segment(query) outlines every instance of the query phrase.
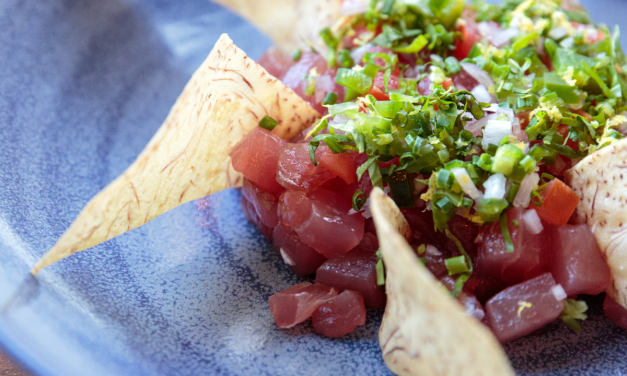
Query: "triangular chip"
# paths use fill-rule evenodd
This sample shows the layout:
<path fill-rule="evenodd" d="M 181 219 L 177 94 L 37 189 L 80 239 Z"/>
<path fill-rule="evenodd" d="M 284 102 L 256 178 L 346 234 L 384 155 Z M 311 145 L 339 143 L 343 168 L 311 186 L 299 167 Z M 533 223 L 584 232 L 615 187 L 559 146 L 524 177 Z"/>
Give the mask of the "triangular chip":
<path fill-rule="evenodd" d="M 617 302 L 627 309 L 627 138 L 606 147 L 586 157 L 566 173 L 566 178 L 569 184 L 581 199 L 577 209 L 577 215 L 581 221 L 587 223 L 591 228 L 596 238 L 599 247 L 606 257 L 610 269 L 613 282 L 606 292 Z"/>
<path fill-rule="evenodd" d="M 422 264 L 398 230 L 405 227 L 405 220 L 395 203 L 378 188 L 375 188 L 370 196 L 372 213 L 376 227 L 386 271 L 386 281 L 387 305 L 379 333 L 379 340 L 384 360 L 390 369 L 397 375 L 444 376 L 458 376 L 469 375 L 500 376 L 515 375 L 503 350 L 491 332 L 475 319 L 465 314 L 461 306 L 447 294 L 432 275 Z"/>
<path fill-rule="evenodd" d="M 232 187 L 242 185 L 242 176 L 232 169 L 229 152 L 266 114 L 280 123 L 273 132 L 288 140 L 312 124 L 319 114 L 290 89 L 268 73 L 234 44 L 227 34 L 222 34 L 208 57 L 191 78 L 163 124 L 133 164 L 119 177 L 107 186 L 90 201 L 65 233 L 54 246 L 32 269 L 33 273 L 76 252 L 87 249 L 146 223 L 163 213 L 184 203 Z"/>
<path fill-rule="evenodd" d="M 330 27 L 341 18 L 340 9 L 341 0 L 212 0 L 229 8 L 256 26 L 265 34 L 269 36 L 284 53 L 290 55 L 299 48 L 306 47 L 305 40 L 310 41 L 318 49 L 325 47 L 319 43 L 319 32 L 325 27 Z"/>

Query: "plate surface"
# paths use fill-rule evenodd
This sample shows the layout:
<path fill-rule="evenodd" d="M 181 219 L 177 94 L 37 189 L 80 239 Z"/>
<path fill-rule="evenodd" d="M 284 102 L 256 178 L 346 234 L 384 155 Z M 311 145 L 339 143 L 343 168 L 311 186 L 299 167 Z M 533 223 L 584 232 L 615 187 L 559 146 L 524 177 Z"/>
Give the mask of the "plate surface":
<path fill-rule="evenodd" d="M 205 0 L 82 0 L 6 0 L 0 4 L 0 231 L 0 344 L 35 373 L 43 375 L 301 375 L 390 374 L 381 359 L 376 336 L 382 312 L 369 312 L 368 323 L 340 341 L 317 337 L 308 323 L 289 330 L 277 329 L 267 306 L 268 296 L 299 281 L 276 257 L 263 237 L 246 221 L 239 207 L 240 192 L 231 190 L 184 205 L 131 232 L 44 270 L 37 281 L 27 278 L 29 267 L 54 243 L 88 200 L 131 163 L 156 130 L 188 79 L 222 32 L 228 32 L 237 44 L 255 59 L 271 43 L 238 17 Z M 627 332 L 620 330 L 603 317 L 599 299 L 592 299 L 590 316 L 578 337 L 560 323 L 540 335 L 507 344 L 506 349 L 520 375 L 621 375 L 627 373 Z M 616 0 L 587 1 L 597 21 L 622 25 L 627 3 Z"/>

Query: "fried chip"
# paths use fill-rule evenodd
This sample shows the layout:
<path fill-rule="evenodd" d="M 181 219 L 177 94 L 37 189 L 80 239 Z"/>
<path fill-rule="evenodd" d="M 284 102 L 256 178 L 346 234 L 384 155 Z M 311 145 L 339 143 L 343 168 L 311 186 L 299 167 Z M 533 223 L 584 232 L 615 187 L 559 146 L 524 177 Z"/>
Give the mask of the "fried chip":
<path fill-rule="evenodd" d="M 627 309 L 627 180 L 627 139 L 623 139 L 588 156 L 572 168 L 566 172 L 566 180 L 581 200 L 577 208 L 576 214 L 580 222 L 586 223 L 591 227 L 600 248 L 606 258 L 611 271 L 612 283 L 606 292 L 617 302 Z"/>
<path fill-rule="evenodd" d="M 475 319 L 465 314 L 461 306 L 439 286 L 438 282 L 419 260 L 398 230 L 406 227 L 406 221 L 393 200 L 386 196 L 381 189 L 375 188 L 370 196 L 372 212 L 376 227 L 386 271 L 386 281 L 387 305 L 379 333 L 379 340 L 385 363 L 396 375 L 421 375 L 457 376 L 468 375 L 500 376 L 515 375 L 503 350 L 491 332 Z"/>
<path fill-rule="evenodd" d="M 274 42 L 285 54 L 290 55 L 298 49 L 308 46 L 305 41 L 310 41 L 318 50 L 325 47 L 319 43 L 319 31 L 326 27 L 330 27 L 341 18 L 340 9 L 341 0 L 212 0 L 215 2 L 225 6 L 240 15 L 258 28 L 262 32 L 270 37 Z"/>
<path fill-rule="evenodd" d="M 229 152 L 266 114 L 279 122 L 273 132 L 286 139 L 291 138 L 309 126 L 320 115 L 296 94 L 267 72 L 237 47 L 227 35 L 223 34 L 205 61 L 193 75 L 162 125 L 136 160 L 123 174 L 107 186 L 90 201 L 59 240 L 32 269 L 32 274 L 74 253 L 87 249 L 146 223 L 163 213 L 184 203 L 231 187 L 242 186 L 243 176 L 232 168 Z"/>

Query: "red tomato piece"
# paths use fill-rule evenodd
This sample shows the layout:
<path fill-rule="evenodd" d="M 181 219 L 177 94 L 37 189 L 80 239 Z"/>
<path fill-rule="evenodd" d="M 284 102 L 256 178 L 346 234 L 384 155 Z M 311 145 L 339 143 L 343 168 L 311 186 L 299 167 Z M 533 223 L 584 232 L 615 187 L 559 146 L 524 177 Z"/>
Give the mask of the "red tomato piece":
<path fill-rule="evenodd" d="M 278 136 L 265 129 L 258 127 L 253 127 L 255 128 L 237 144 L 234 147 L 230 153 L 233 168 L 237 171 L 242 173 L 245 177 L 263 189 L 269 192 L 276 193 L 282 191 L 283 189 L 276 180 L 277 170 L 277 165 L 279 158 L 279 152 L 287 142 Z"/>
<path fill-rule="evenodd" d="M 284 54 L 275 46 L 272 46 L 266 50 L 266 52 L 257 60 L 258 64 L 262 66 L 265 70 L 273 76 L 280 79 L 294 64 L 293 60 L 289 57 Z"/>
<path fill-rule="evenodd" d="M 551 322 L 559 316 L 563 309 L 563 302 L 557 300 L 551 289 L 557 284 L 549 272 L 533 279 L 508 288 L 491 298 L 486 305 L 487 320 L 490 327 L 499 341 L 505 343 L 529 334 Z"/>
<path fill-rule="evenodd" d="M 561 134 L 564 138 L 568 137 L 569 131 L 569 126 L 565 124 L 560 124 L 557 129 L 557 132 Z M 578 151 L 579 149 L 578 143 L 572 140 L 573 139 L 568 139 L 566 143 L 566 145 L 573 149 L 573 150 Z"/>
<path fill-rule="evenodd" d="M 340 291 L 349 290 L 359 292 L 364 299 L 366 307 L 371 308 L 384 308 L 386 299 L 385 293 L 380 290 L 377 285 L 376 266 L 377 259 L 375 254 L 369 255 L 359 251 L 355 252 L 351 252 L 333 257 L 329 259 L 319 267 L 316 273 L 316 283 L 320 283 L 335 287 Z"/>
<path fill-rule="evenodd" d="M 604 302 L 603 307 L 606 317 L 612 321 L 616 325 L 624 329 L 627 329 L 627 309 L 622 306 L 606 295 Z"/>
<path fill-rule="evenodd" d="M 534 208 L 541 219 L 551 224 L 558 225 L 562 225 L 566 224 L 578 205 L 580 200 L 576 193 L 569 187 L 559 179 L 553 179 L 548 185 L 540 194 L 542 199 L 542 206 L 537 206 L 533 203 L 538 201 L 535 197 L 528 208 Z"/>
<path fill-rule="evenodd" d="M 276 254 L 281 257 L 293 272 L 300 277 L 303 277 L 314 273 L 317 269 L 326 259 L 324 256 L 302 242 L 294 230 L 291 228 L 280 224 L 273 230 L 273 249 Z"/>
<path fill-rule="evenodd" d="M 320 304 L 338 295 L 337 289 L 319 284 L 312 284 L 308 282 L 301 283 L 281 291 L 270 296 L 269 301 L 270 310 L 278 327 L 283 328 L 289 328 L 308 319 Z"/>
<path fill-rule="evenodd" d="M 322 165 L 315 166 L 310 158 L 308 143 L 288 143 L 278 152 L 278 166 L 276 174 L 276 181 L 285 188 L 300 191 L 308 191 L 321 185 L 335 176 L 334 174 Z"/>
<path fill-rule="evenodd" d="M 346 290 L 337 296 L 328 300 L 320 305 L 314 312 L 312 316 L 313 327 L 316 333 L 332 338 L 336 338 L 341 337 L 354 331 L 356 327 L 364 325 L 366 320 L 366 312 L 363 297 L 358 293 L 350 290 Z"/>
<path fill-rule="evenodd" d="M 359 213 L 351 215 L 328 204 L 320 201 L 312 200 L 312 211 L 308 219 L 295 228 L 301 240 L 306 244 L 312 247 L 328 258 L 339 254 L 346 253 L 359 244 L 363 236 L 365 220 L 363 216 Z"/>
<path fill-rule="evenodd" d="M 257 213 L 254 205 L 243 196 L 242 195 L 241 202 L 243 212 L 248 221 L 258 228 L 261 233 L 271 242 L 273 233 L 273 228 L 265 225 Z"/>
<path fill-rule="evenodd" d="M 375 77 L 373 84 L 369 93 L 374 96 L 378 100 L 389 100 L 388 94 L 386 94 L 385 89 L 384 71 L 379 71 Z M 398 83 L 400 71 L 397 69 L 391 73 L 390 78 L 388 82 L 388 90 L 396 90 L 399 88 Z"/>
<path fill-rule="evenodd" d="M 466 19 L 465 25 L 461 25 L 458 29 L 462 34 L 461 39 L 456 39 L 455 44 L 455 55 L 456 59 L 460 61 L 466 58 L 469 54 L 475 44 L 481 41 L 481 36 L 476 26 L 474 21 Z"/>
<path fill-rule="evenodd" d="M 315 152 L 317 162 L 335 175 L 340 177 L 348 184 L 356 183 L 356 168 L 353 159 L 346 153 L 341 153 L 335 154 L 323 141 Z"/>
<path fill-rule="evenodd" d="M 278 223 L 277 205 L 278 201 L 278 196 L 269 192 L 265 191 L 247 179 L 244 179 L 244 183 L 242 189 L 242 194 L 249 202 L 253 204 L 258 215 L 264 224 L 270 227 L 276 227 Z"/>
<path fill-rule="evenodd" d="M 311 214 L 311 203 L 305 192 L 286 190 L 280 197 L 278 205 L 278 216 L 282 224 L 286 226 L 295 227 L 304 222 Z"/>
<path fill-rule="evenodd" d="M 552 230 L 553 245 L 551 251 L 551 271 L 557 283 L 561 284 L 568 295 L 586 294 L 595 295 L 604 291 L 611 283 L 610 269 L 598 246 L 594 235 L 587 224 L 573 225 L 554 226 Z"/>
<path fill-rule="evenodd" d="M 550 248 L 550 232 L 545 230 L 538 234 L 532 234 L 526 227 L 521 217 L 525 209 L 513 208 L 507 212 L 508 227 L 514 246 L 514 251 L 508 254 L 499 221 L 482 227 L 481 240 L 478 250 L 475 268 L 480 273 L 497 278 L 509 285 L 521 282 L 541 273 L 545 265 L 544 255 Z M 513 221 L 518 221 L 517 227 Z"/>

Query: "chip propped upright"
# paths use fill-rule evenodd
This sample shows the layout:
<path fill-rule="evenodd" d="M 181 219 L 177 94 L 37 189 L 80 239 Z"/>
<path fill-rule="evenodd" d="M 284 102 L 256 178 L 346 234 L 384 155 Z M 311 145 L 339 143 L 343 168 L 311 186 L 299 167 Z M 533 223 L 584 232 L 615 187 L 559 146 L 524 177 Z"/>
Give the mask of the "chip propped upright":
<path fill-rule="evenodd" d="M 227 34 L 223 34 L 217 42 L 208 57 L 193 75 L 162 125 L 136 160 L 124 173 L 91 199 L 65 233 L 31 270 L 35 275 L 39 270 L 75 253 L 87 249 L 146 223 L 167 211 L 187 202 L 228 188 L 242 186 L 243 176 L 232 168 L 229 151 L 267 115 L 279 122 L 272 132 L 284 138 L 290 139 L 312 124 L 319 114 L 290 89 L 268 73 L 234 44 Z"/>

